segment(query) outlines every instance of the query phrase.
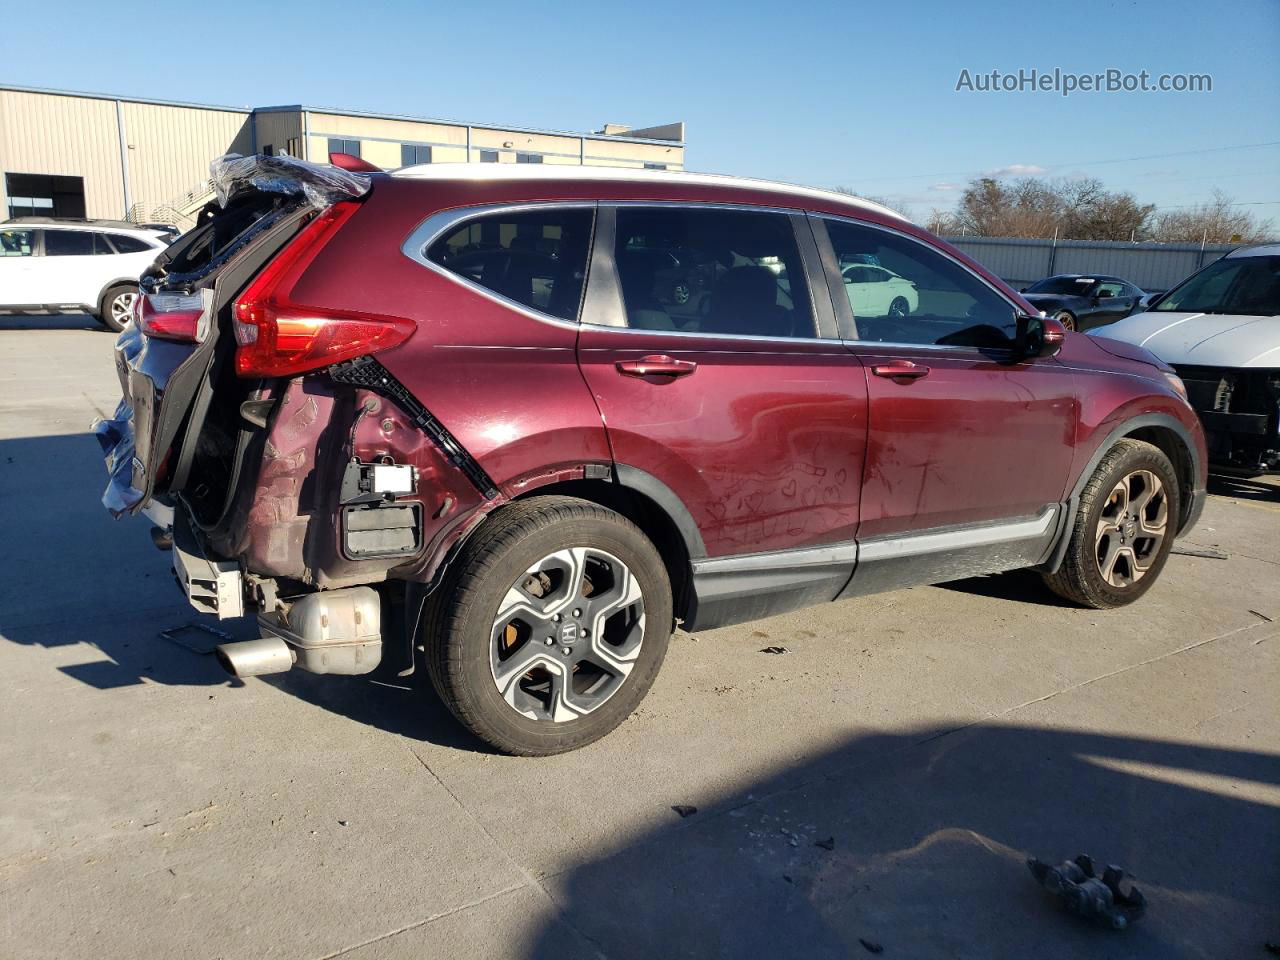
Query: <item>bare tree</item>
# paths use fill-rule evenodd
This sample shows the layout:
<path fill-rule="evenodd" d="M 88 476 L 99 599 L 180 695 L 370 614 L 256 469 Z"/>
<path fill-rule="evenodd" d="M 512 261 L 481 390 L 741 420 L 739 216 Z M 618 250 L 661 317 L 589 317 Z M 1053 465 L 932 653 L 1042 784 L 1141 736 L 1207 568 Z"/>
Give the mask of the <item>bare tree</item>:
<path fill-rule="evenodd" d="M 1242 209 L 1220 190 L 1215 190 L 1211 200 L 1194 206 L 1160 213 L 1153 222 L 1152 238 L 1164 242 L 1252 243 L 1266 241 L 1276 236 L 1272 221 L 1259 219 L 1252 213 Z"/>
<path fill-rule="evenodd" d="M 980 178 L 971 182 L 962 195 L 955 218 L 956 224 L 962 232 L 981 235 L 1040 238 L 1058 235 L 1066 238 L 1092 240 L 1127 240 L 1144 236 L 1154 207 L 1140 204 L 1131 193 L 1107 191 L 1102 183 L 1094 178 L 1085 180 L 1023 178 L 1009 182 L 988 178 Z"/>

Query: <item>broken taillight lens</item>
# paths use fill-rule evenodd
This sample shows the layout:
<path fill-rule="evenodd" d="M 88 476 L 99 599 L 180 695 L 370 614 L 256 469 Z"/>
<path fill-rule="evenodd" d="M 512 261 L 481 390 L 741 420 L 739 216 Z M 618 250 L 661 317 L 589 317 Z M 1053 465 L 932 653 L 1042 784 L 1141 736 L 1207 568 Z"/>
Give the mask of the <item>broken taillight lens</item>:
<path fill-rule="evenodd" d="M 414 332 L 415 324 L 407 319 L 353 310 L 319 307 L 295 303 L 290 297 L 296 282 L 329 240 L 358 207 L 352 203 L 338 203 L 319 214 L 273 260 L 236 301 L 232 312 L 237 343 L 236 370 L 241 377 L 273 377 L 297 375 L 392 347 L 406 341 Z"/>
<path fill-rule="evenodd" d="M 181 342 L 196 342 L 199 338 L 199 322 L 203 312 L 202 294 L 179 294 L 162 293 L 140 295 L 134 302 L 134 320 L 141 332 L 150 337 Z"/>

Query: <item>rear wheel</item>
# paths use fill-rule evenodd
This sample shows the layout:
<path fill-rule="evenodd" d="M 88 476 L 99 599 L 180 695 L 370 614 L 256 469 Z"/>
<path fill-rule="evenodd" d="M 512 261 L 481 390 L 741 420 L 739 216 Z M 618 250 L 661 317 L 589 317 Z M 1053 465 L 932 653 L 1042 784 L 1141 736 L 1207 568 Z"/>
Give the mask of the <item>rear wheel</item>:
<path fill-rule="evenodd" d="M 453 714 L 477 736 L 503 752 L 524 755 L 545 755 L 573 750 L 608 734 L 630 715 L 650 688 L 664 657 L 673 623 L 671 591 L 664 564 L 651 542 L 627 518 L 590 502 L 566 497 L 537 497 L 501 508 L 473 535 L 429 605 L 425 637 L 428 671 L 436 690 Z"/>
<path fill-rule="evenodd" d="M 890 304 L 888 315 L 895 318 L 904 318 L 908 316 L 910 312 L 910 306 L 905 297 L 896 297 Z"/>
<path fill-rule="evenodd" d="M 1179 488 L 1176 473 L 1166 454 L 1151 444 L 1124 438 L 1105 455 L 1083 491 L 1066 556 L 1059 571 L 1045 576 L 1046 584 L 1065 599 L 1096 609 L 1111 608 L 1133 602 L 1151 587 L 1164 566 L 1179 522 Z"/>
<path fill-rule="evenodd" d="M 139 293 L 138 284 L 122 284 L 108 288 L 100 301 L 98 319 L 103 326 L 112 331 L 119 332 L 131 321 L 134 307 Z"/>
<path fill-rule="evenodd" d="M 1064 310 L 1058 312 L 1054 317 L 1067 331 L 1073 331 L 1077 330 L 1077 318 L 1069 311 Z"/>

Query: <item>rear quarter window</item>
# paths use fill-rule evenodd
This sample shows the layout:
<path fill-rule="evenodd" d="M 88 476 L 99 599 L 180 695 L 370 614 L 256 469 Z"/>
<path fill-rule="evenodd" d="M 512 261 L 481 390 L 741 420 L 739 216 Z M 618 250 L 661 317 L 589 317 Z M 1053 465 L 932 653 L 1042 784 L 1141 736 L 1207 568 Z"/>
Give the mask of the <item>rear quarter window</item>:
<path fill-rule="evenodd" d="M 497 213 L 479 216 L 446 232 L 427 248 L 426 258 L 447 271 L 521 305 L 564 320 L 576 321 L 583 291 L 594 212 L 588 209 L 553 208 L 545 210 Z"/>
<path fill-rule="evenodd" d="M 140 238 L 121 234 L 109 234 L 108 237 L 118 253 L 123 254 L 139 253 L 155 249 Z"/>

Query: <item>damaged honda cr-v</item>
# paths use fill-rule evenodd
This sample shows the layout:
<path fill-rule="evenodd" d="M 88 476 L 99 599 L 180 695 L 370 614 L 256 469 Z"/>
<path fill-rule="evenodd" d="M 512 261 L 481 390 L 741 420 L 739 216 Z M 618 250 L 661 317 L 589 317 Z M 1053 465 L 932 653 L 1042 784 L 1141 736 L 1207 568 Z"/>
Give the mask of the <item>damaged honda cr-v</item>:
<path fill-rule="evenodd" d="M 262 639 L 222 645 L 219 660 L 240 677 L 293 669 L 362 675 L 384 662 L 405 672 L 422 665 L 450 711 L 485 741 L 509 753 L 548 754 L 579 747 L 611 731 L 633 711 L 654 680 L 675 625 L 701 630 L 882 590 L 1029 566 L 1072 601 L 1099 608 L 1129 603 L 1148 589 L 1202 506 L 1206 477 L 1204 437 L 1176 374 L 1143 349 L 1065 332 L 964 255 L 885 208 L 838 194 L 726 177 L 581 168 L 419 166 L 387 174 L 338 155 L 330 167 L 279 157 L 222 158 L 213 168 L 219 198 L 144 277 L 135 316 L 116 348 L 125 397 L 114 419 L 98 424 L 111 478 L 104 501 L 113 512 L 159 516 L 158 541 L 172 543 L 175 573 L 193 606 L 219 617 L 257 616 Z M 870 287 L 887 271 L 906 294 L 884 297 Z"/>

